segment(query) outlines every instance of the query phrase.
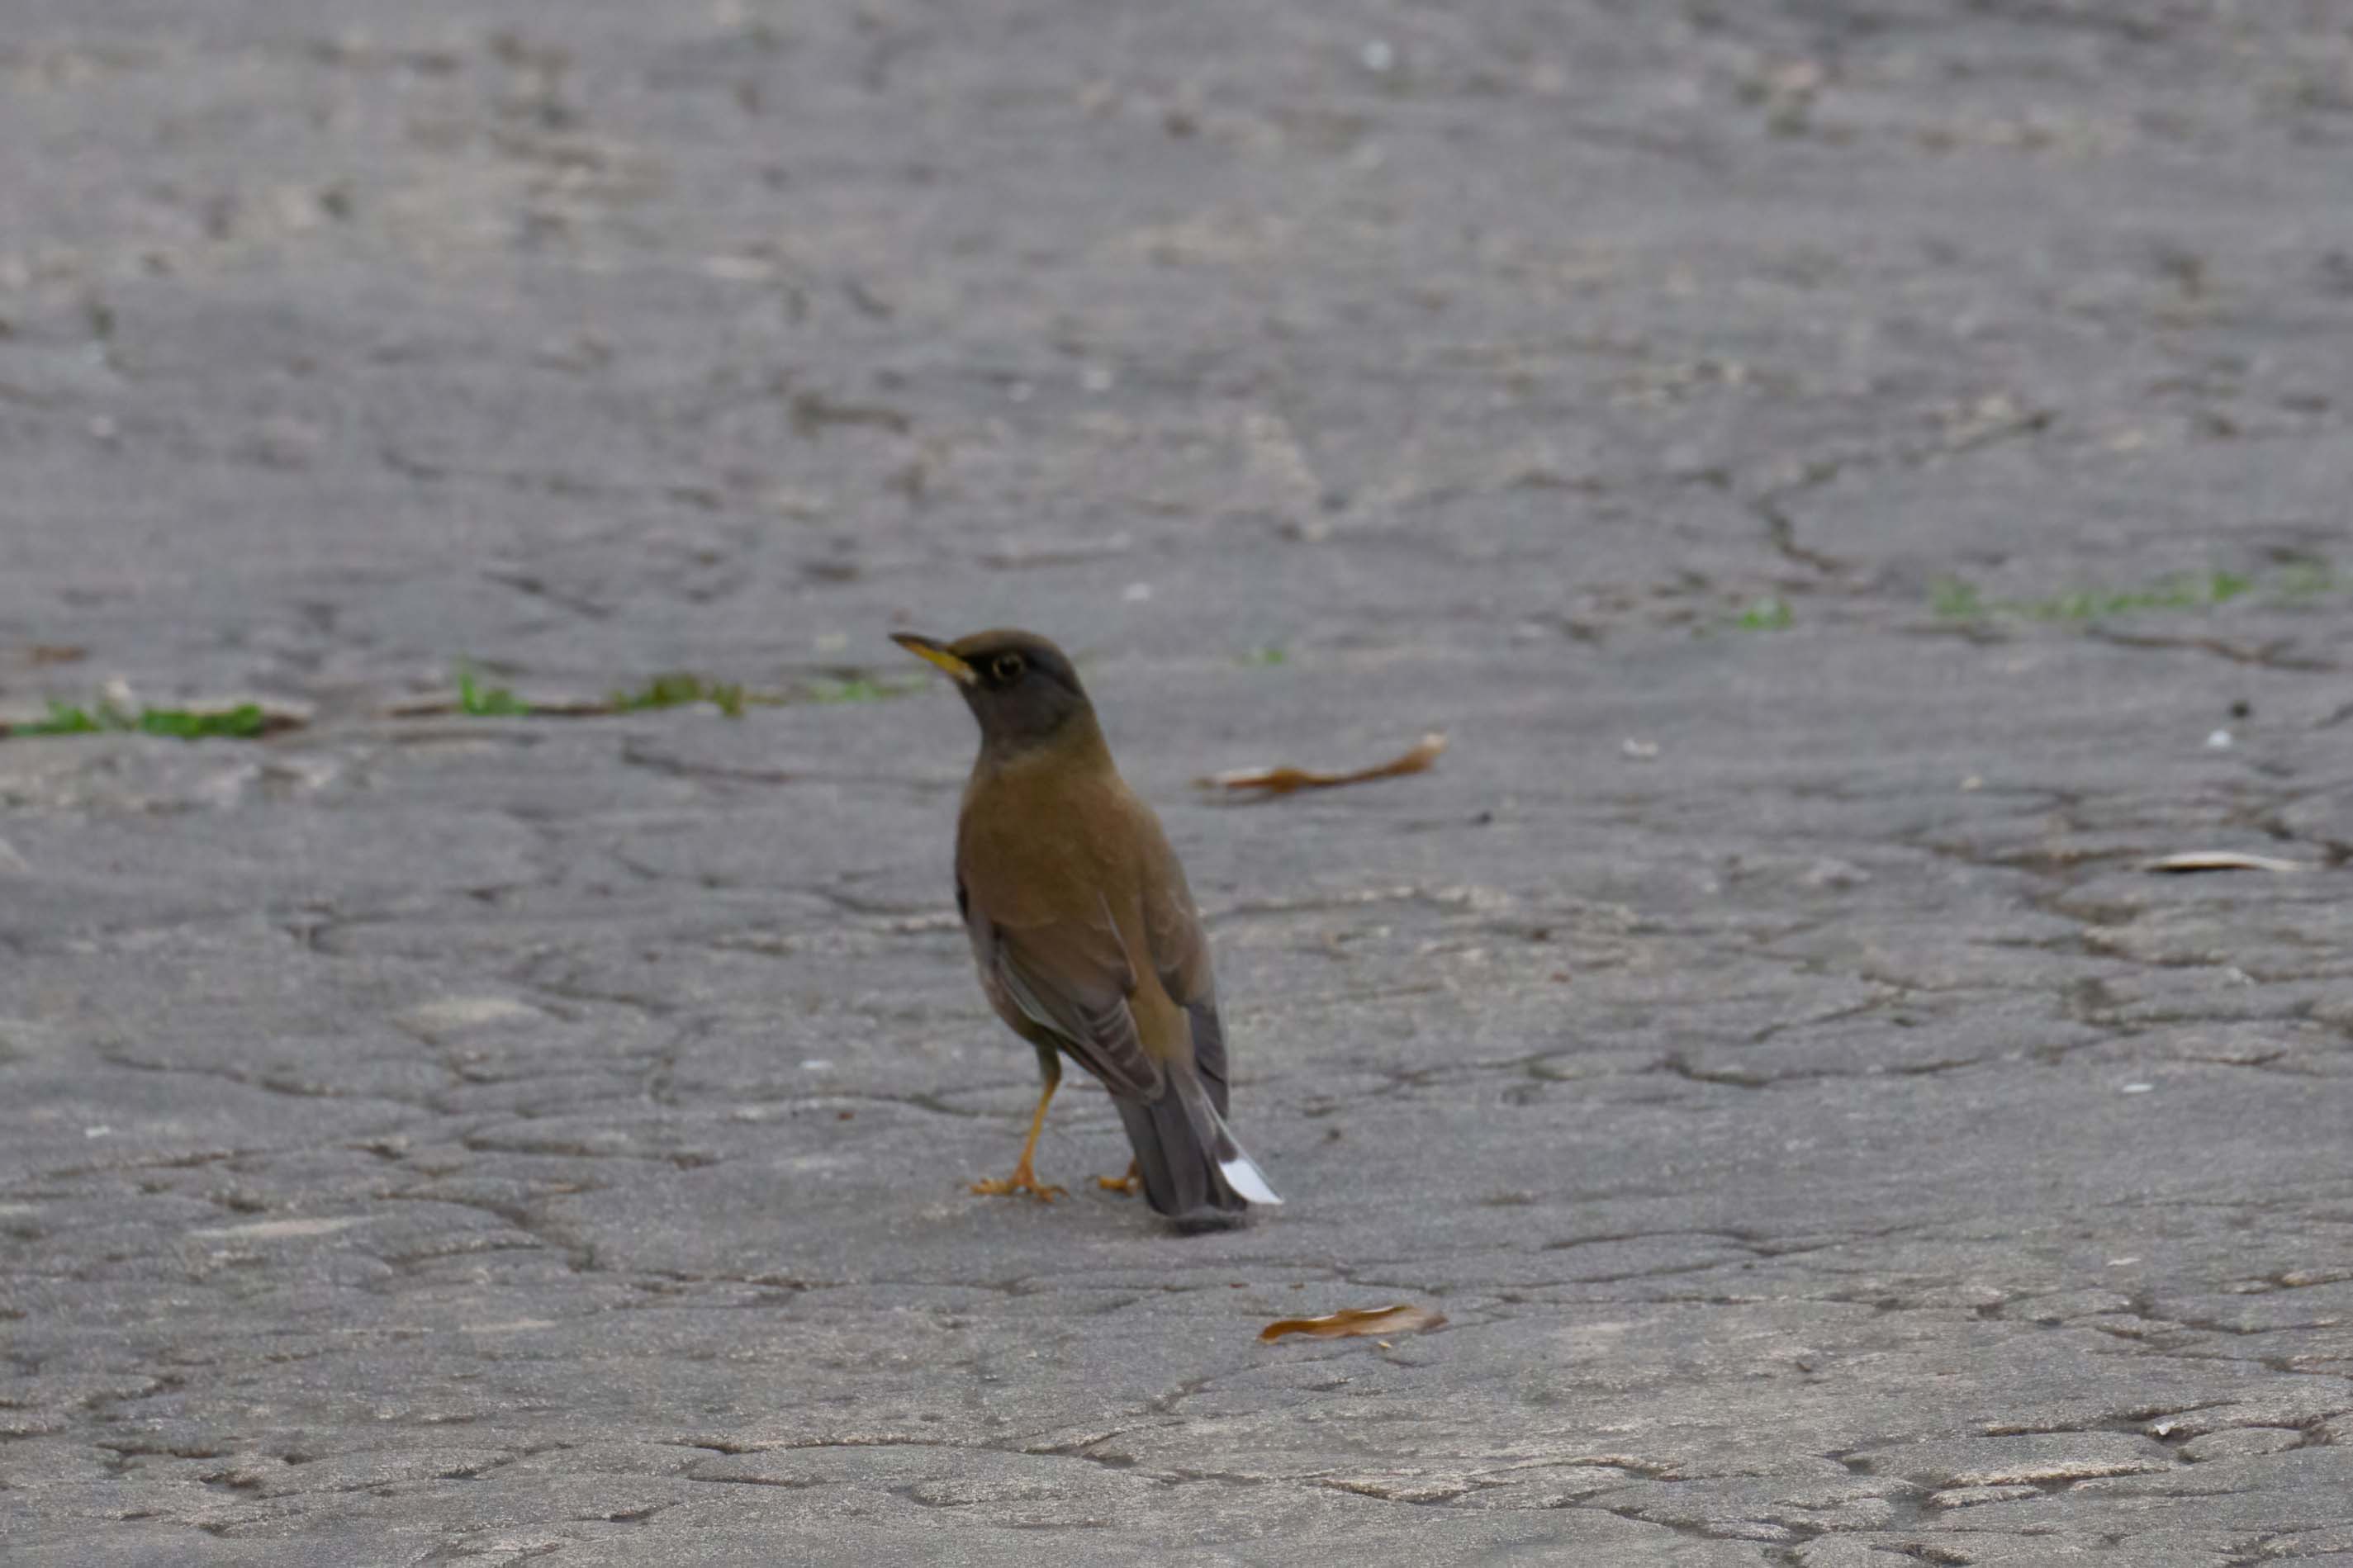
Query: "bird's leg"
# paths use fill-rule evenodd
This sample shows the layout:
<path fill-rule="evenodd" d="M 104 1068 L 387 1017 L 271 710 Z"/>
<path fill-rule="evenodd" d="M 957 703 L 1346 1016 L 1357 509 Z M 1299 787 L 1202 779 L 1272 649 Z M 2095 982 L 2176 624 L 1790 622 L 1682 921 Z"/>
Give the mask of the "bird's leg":
<path fill-rule="evenodd" d="M 1032 1160 L 1045 1123 L 1048 1108 L 1059 1086 L 1060 1072 L 1059 1052 L 1041 1047 L 1039 1053 L 1044 1082 L 1027 1139 L 1014 1171 L 1008 1178 L 978 1181 L 970 1184 L 970 1191 L 976 1195 L 1006 1195 L 1023 1192 L 1049 1204 L 1056 1194 L 1065 1194 L 1066 1188 L 1039 1183 L 1033 1169 Z"/>
<path fill-rule="evenodd" d="M 1119 1177 L 1103 1176 L 1097 1178 L 1098 1185 L 1103 1189 L 1133 1195 L 1141 1190 L 1140 1164 L 1133 1159 L 1126 1173 Z"/>

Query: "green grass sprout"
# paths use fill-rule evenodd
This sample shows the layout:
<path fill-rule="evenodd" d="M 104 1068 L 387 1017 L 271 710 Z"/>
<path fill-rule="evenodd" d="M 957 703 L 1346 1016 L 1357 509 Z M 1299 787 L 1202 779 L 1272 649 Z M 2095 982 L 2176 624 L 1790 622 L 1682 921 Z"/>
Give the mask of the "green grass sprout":
<path fill-rule="evenodd" d="M 671 672 L 655 676 L 636 690 L 616 689 L 608 699 L 614 712 L 623 712 L 670 708 L 708 701 L 729 718 L 742 718 L 748 697 L 742 684 L 714 681 L 691 672 Z"/>
<path fill-rule="evenodd" d="M 470 666 L 460 662 L 456 670 L 459 708 L 466 714 L 478 717 L 512 717 L 528 715 L 531 710 L 528 705 L 516 698 L 509 688 L 485 687 L 479 683 Z"/>
<path fill-rule="evenodd" d="M 258 704 L 246 703 L 224 710 L 163 709 L 149 707 L 132 712 L 111 703 L 102 703 L 92 709 L 51 700 L 47 718 L 7 727 L 10 736 L 40 737 L 109 732 L 140 732 L 190 741 L 209 738 L 251 739 L 259 736 L 269 728 L 269 717 Z"/>

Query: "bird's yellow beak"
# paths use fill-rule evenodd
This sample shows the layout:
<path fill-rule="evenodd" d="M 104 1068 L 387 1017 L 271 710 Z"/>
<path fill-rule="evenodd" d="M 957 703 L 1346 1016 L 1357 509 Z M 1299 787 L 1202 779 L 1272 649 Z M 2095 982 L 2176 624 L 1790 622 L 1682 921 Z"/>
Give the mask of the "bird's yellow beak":
<path fill-rule="evenodd" d="M 908 633 L 892 633 L 892 639 L 912 653 L 937 667 L 960 685 L 972 685 L 977 678 L 971 665 L 946 646 L 932 638 Z"/>

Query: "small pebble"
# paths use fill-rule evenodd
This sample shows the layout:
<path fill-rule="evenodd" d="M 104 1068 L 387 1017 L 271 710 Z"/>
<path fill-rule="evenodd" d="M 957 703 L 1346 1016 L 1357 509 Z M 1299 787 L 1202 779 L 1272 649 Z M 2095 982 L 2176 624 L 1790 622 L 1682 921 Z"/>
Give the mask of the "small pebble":
<path fill-rule="evenodd" d="M 2205 742 L 2205 746 L 2211 750 L 2228 750 L 2234 744 L 2232 733 L 2228 729 L 2217 729 L 2209 734 Z"/>

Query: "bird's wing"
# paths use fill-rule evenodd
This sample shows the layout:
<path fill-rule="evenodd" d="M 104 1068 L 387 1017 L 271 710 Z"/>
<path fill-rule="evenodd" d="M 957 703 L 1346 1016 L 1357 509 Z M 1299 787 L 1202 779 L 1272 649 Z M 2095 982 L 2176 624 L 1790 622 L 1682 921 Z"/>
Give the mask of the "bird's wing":
<path fill-rule="evenodd" d="M 1152 1100 L 1165 1087 L 1161 1068 L 1144 1047 L 1128 1001 L 1137 984 L 1107 906 L 1100 904 L 1094 919 L 1064 920 L 1017 926 L 996 921 L 976 898 L 965 897 L 966 922 L 983 979 L 994 999 L 1049 1035 L 1113 1093 Z"/>
<path fill-rule="evenodd" d="M 1165 852 L 1157 858 L 1158 874 L 1148 874 L 1142 890 L 1145 941 L 1154 969 L 1165 990 L 1188 1015 L 1196 1066 L 1221 1116 L 1229 1107 L 1227 1056 L 1207 940 L 1182 870 L 1173 853 Z"/>

